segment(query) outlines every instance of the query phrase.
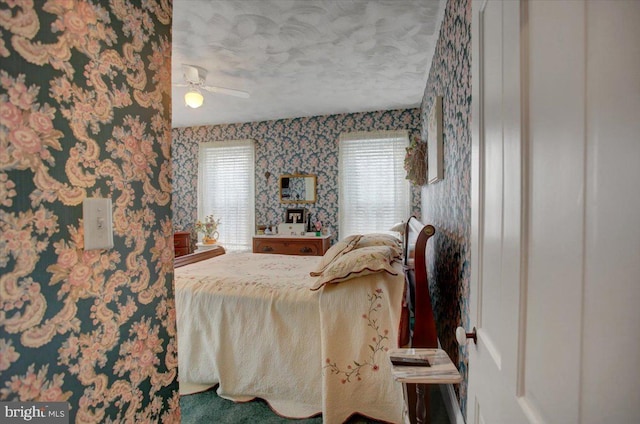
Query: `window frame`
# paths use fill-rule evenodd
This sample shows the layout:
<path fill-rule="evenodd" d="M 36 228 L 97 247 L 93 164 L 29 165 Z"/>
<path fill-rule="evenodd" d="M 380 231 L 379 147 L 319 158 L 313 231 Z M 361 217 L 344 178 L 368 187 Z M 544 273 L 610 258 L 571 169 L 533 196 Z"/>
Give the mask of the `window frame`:
<path fill-rule="evenodd" d="M 255 148 L 255 140 L 243 139 L 241 140 L 215 141 L 200 143 L 198 153 L 198 197 L 197 201 L 198 219 L 202 221 L 206 215 L 213 214 L 215 218 L 221 218 L 221 228 L 219 242 L 228 251 L 246 251 L 252 249 L 252 238 L 255 233 L 255 159 L 256 155 Z M 246 203 L 247 207 L 246 211 L 247 219 L 244 229 L 238 225 L 233 231 L 236 235 L 231 237 L 231 231 L 225 232 L 225 220 L 226 212 L 215 211 L 207 207 L 207 196 L 212 194 L 204 192 L 207 185 L 204 180 L 206 171 L 204 170 L 207 151 L 214 149 L 229 149 L 250 147 L 250 152 L 245 159 L 248 166 L 246 190 L 247 194 Z M 239 241 L 235 236 L 243 232 L 245 232 Z M 233 220 L 226 218 L 228 222 Z"/>
<path fill-rule="evenodd" d="M 410 182 L 405 178 L 404 161 L 406 149 L 409 145 L 409 130 L 394 130 L 390 131 L 358 132 L 342 133 L 339 138 L 338 181 L 339 208 L 338 213 L 338 234 L 340 239 L 355 233 L 388 230 L 395 223 L 408 219 L 411 209 L 411 199 L 412 195 Z M 348 179 L 354 180 L 356 178 L 350 178 L 345 172 L 346 167 L 354 162 L 345 164 L 345 160 L 349 161 L 355 157 L 349 149 L 353 150 L 354 146 L 347 144 L 357 143 L 363 145 L 368 142 L 380 143 L 385 140 L 398 145 L 392 146 L 393 155 L 392 159 L 393 165 L 389 166 L 396 178 L 394 186 L 402 191 L 403 204 L 388 203 L 393 211 L 388 223 L 378 225 L 389 225 L 385 228 L 373 228 L 369 226 L 367 230 L 354 232 L 352 204 L 352 198 L 348 202 L 346 193 L 349 189 L 345 185 Z M 362 150 L 363 154 L 371 153 L 371 150 Z M 360 210 L 357 214 L 367 213 Z M 379 156 L 373 160 L 380 160 Z M 359 228 L 366 227 L 360 224 Z M 391 190 L 395 193 L 396 189 Z"/>

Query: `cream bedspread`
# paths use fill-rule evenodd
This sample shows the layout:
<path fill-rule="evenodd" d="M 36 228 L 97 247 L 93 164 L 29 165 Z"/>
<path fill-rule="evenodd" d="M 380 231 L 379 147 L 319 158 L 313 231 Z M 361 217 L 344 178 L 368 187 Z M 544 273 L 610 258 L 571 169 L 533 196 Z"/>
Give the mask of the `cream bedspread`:
<path fill-rule="evenodd" d="M 220 396 L 237 401 L 245 401 L 258 397 L 267 401 L 276 412 L 284 416 L 299 418 L 308 417 L 321 412 L 325 423 L 342 423 L 355 412 L 372 418 L 392 422 L 402 422 L 403 401 L 401 385 L 393 380 L 386 350 L 397 347 L 397 337 L 404 287 L 403 272 L 398 264 L 398 276 L 375 274 L 328 286 L 314 292 L 309 289 L 316 277 L 310 277 L 309 272 L 320 261 L 319 257 L 238 253 L 228 254 L 176 269 L 175 273 L 178 338 L 179 377 L 181 382 L 219 384 L 217 391 Z"/>

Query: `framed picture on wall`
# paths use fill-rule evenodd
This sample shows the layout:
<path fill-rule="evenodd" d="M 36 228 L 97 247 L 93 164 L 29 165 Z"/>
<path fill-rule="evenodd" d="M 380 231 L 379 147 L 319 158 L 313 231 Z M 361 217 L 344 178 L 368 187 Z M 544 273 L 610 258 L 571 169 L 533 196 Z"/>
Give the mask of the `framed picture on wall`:
<path fill-rule="evenodd" d="M 428 183 L 433 184 L 443 179 L 443 131 L 442 127 L 443 123 L 442 112 L 442 96 L 437 96 L 434 100 L 428 119 L 427 137 L 428 151 Z"/>
<path fill-rule="evenodd" d="M 286 211 L 285 223 L 306 223 L 306 208 L 288 208 Z"/>

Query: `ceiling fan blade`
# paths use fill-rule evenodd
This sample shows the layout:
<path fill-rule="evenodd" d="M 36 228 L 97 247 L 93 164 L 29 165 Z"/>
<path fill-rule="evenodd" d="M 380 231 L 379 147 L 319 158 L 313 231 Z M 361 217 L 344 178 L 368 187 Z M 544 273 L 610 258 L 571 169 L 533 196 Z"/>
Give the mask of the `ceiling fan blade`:
<path fill-rule="evenodd" d="M 190 85 L 191 84 L 179 83 L 173 83 L 172 85 L 176 87 L 189 87 Z"/>
<path fill-rule="evenodd" d="M 250 94 L 247 92 L 239 90 L 213 86 L 202 86 L 202 88 L 208 91 L 221 94 L 224 94 L 241 98 L 249 98 Z"/>
<path fill-rule="evenodd" d="M 204 82 L 207 73 L 205 69 L 192 65 L 183 64 L 183 71 L 184 77 L 186 82 L 195 84 L 199 84 Z"/>

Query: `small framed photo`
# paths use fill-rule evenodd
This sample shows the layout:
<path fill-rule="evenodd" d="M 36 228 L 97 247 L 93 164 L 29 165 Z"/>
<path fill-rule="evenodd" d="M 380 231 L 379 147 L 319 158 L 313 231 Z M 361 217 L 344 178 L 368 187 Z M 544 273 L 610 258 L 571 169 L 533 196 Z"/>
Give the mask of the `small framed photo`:
<path fill-rule="evenodd" d="M 306 208 L 288 208 L 286 211 L 285 223 L 306 223 Z"/>

